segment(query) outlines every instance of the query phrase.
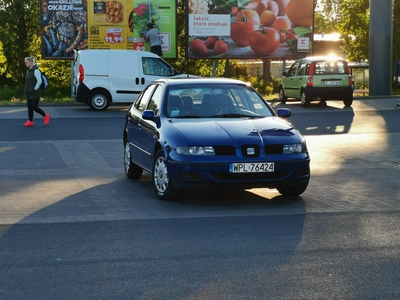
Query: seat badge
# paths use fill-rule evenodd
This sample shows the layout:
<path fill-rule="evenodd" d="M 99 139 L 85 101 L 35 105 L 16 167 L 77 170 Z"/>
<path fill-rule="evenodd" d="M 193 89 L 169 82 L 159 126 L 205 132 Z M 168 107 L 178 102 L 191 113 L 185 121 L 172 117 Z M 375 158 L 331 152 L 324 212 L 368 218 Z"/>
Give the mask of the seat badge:
<path fill-rule="evenodd" d="M 247 148 L 247 155 L 254 155 L 255 153 L 255 149 L 253 148 Z"/>

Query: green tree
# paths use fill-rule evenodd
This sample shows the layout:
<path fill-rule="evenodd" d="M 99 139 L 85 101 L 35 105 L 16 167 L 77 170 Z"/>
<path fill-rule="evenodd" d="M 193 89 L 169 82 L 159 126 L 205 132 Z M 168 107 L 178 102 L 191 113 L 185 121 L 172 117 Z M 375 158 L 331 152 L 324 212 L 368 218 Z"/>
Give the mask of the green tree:
<path fill-rule="evenodd" d="M 338 25 L 341 21 L 341 15 L 340 4 L 346 0 L 320 0 L 315 4 L 314 23 L 314 33 L 321 33 L 323 32 L 327 34 L 332 33 L 336 33 L 338 30 Z"/>
<path fill-rule="evenodd" d="M 368 59 L 369 55 L 369 1 L 361 0 L 347 0 L 340 4 L 341 14 L 342 16 L 341 21 L 338 25 L 338 29 L 344 41 L 344 46 L 343 48 L 347 54 L 347 59 L 354 61 L 363 61 Z"/>
<path fill-rule="evenodd" d="M 39 53 L 40 42 L 38 44 L 40 23 L 39 12 L 39 5 L 38 0 L 0 0 L 0 18 L 2 21 L 2 25 L 0 28 L 0 39 L 3 49 L 3 54 L 6 60 L 6 69 L 7 77 L 11 78 L 17 83 L 22 85 L 24 81 L 24 76 L 26 72 L 26 68 L 24 62 L 25 57 Z"/>

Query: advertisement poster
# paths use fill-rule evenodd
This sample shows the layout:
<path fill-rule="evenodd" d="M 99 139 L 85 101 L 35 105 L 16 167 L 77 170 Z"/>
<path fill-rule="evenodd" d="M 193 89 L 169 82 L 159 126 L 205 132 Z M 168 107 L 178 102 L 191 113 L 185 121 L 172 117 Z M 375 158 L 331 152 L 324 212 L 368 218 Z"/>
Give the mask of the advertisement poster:
<path fill-rule="evenodd" d="M 129 23 L 131 30 L 133 33 L 133 49 L 141 51 L 150 51 L 150 44 L 144 40 L 141 36 L 145 34 L 147 30 L 147 24 L 151 22 L 157 27 L 160 33 L 161 44 L 164 58 L 177 58 L 176 14 L 176 2 L 168 0 L 143 1 L 133 0 L 133 8 L 129 16 Z"/>
<path fill-rule="evenodd" d="M 86 0 L 41 0 L 41 26 L 42 48 L 42 57 L 45 59 L 73 59 L 74 54 L 73 50 L 87 49 L 88 45 L 87 18 L 87 13 Z"/>
<path fill-rule="evenodd" d="M 88 39 L 89 49 L 121 49 L 125 50 L 129 49 L 133 49 L 133 37 L 129 25 L 129 14 L 132 10 L 132 0 L 105 1 L 89 0 L 87 5 L 88 7 L 88 29 L 89 41 Z"/>
<path fill-rule="evenodd" d="M 189 1 L 186 4 L 188 11 L 187 17 L 188 43 L 189 47 L 186 51 L 186 57 L 196 59 L 212 58 L 257 59 L 267 58 L 276 59 L 294 59 L 311 55 L 312 35 L 314 8 L 313 0 L 252 0 L 248 1 L 236 0 L 219 0 L 210 5 L 208 0 Z"/>

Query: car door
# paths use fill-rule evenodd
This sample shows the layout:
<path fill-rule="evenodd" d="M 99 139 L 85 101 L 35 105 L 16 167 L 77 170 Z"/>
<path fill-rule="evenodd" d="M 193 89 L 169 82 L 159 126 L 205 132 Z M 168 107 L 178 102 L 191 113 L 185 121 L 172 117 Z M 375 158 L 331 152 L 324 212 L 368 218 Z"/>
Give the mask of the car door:
<path fill-rule="evenodd" d="M 140 146 L 142 150 L 145 154 L 143 160 L 143 166 L 147 169 L 151 171 L 154 160 L 154 154 L 155 144 L 159 141 L 159 136 L 160 118 L 159 120 L 161 106 L 162 94 L 163 89 L 161 85 L 157 85 L 154 90 L 146 107 L 146 110 L 150 110 L 154 112 L 155 120 L 149 120 L 141 119 L 138 134 L 141 141 Z"/>
<path fill-rule="evenodd" d="M 303 60 L 300 60 L 299 63 L 295 76 L 293 76 L 293 82 L 292 80 L 293 85 L 293 89 L 292 90 L 294 94 L 293 95 L 294 97 L 299 98 L 301 97 L 301 91 L 307 84 L 307 77 L 306 72 L 307 66 L 307 62 Z"/>
<path fill-rule="evenodd" d="M 288 97 L 297 97 L 295 91 L 296 93 L 296 84 L 295 86 L 296 80 L 296 73 L 300 62 L 299 61 L 295 61 L 297 62 L 294 62 L 287 72 L 286 76 L 283 79 L 283 83 L 285 95 Z"/>
<path fill-rule="evenodd" d="M 144 142 L 142 139 L 142 115 L 147 106 L 148 103 L 155 88 L 155 85 L 149 85 L 143 92 L 132 106 L 128 114 L 127 123 L 128 137 L 130 145 L 130 148 L 132 159 L 135 163 L 141 166 L 145 167 L 145 163 L 147 160 L 148 153 L 146 153 Z"/>

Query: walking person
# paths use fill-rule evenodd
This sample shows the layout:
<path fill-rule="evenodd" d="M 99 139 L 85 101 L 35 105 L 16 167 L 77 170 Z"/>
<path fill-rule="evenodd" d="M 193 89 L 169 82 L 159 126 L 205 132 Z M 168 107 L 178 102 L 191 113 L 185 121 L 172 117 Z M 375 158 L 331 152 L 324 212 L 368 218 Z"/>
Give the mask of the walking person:
<path fill-rule="evenodd" d="M 28 112 L 28 121 L 22 125 L 25 127 L 34 127 L 33 117 L 35 112 L 36 112 L 44 117 L 44 125 L 48 125 L 50 119 L 50 115 L 45 113 L 42 109 L 38 107 L 39 102 L 41 94 L 40 87 L 42 83 L 41 75 L 40 71 L 37 66 L 37 65 L 33 56 L 24 58 L 25 64 L 28 69 L 26 75 L 24 91 L 27 102 Z"/>
<path fill-rule="evenodd" d="M 399 79 L 400 75 L 400 56 L 397 61 L 396 61 L 393 80 L 399 87 L 400 85 Z M 400 100 L 399 103 L 394 105 L 395 108 L 400 109 Z"/>
<path fill-rule="evenodd" d="M 147 27 L 148 29 L 144 37 L 145 40 L 150 42 L 150 48 L 151 52 L 156 54 L 161 57 L 162 57 L 163 53 L 162 54 L 161 40 L 160 36 L 159 31 L 154 25 L 153 23 L 148 23 Z"/>

